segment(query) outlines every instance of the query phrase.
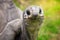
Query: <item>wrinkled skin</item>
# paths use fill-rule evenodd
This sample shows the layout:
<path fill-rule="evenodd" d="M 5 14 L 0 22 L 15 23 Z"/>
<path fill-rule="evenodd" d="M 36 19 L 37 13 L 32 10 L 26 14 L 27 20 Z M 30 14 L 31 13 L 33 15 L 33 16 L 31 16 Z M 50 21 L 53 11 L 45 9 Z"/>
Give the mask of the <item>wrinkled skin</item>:
<path fill-rule="evenodd" d="M 35 6 L 32 6 L 32 10 L 30 9 L 31 7 L 29 7 L 24 11 L 24 13 L 15 6 L 14 3 L 12 2 L 12 0 L 0 0 L 0 40 L 36 40 L 37 37 L 37 34 L 41 24 L 42 24 L 43 21 L 43 15 L 42 15 L 42 12 L 40 12 L 41 14 L 37 15 L 38 17 L 32 16 L 38 14 L 39 13 L 39 10 L 41 8 L 38 7 L 35 9 Z M 27 10 L 31 11 L 31 13 L 32 15 L 29 14 L 28 15 L 25 15 L 25 13 Z M 21 29 L 22 33 L 20 32 Z M 28 11 L 27 13 L 29 13 Z M 30 15 L 29 17 L 28 15 Z M 16 35 L 18 35 L 17 37 Z M 33 12 L 32 12 L 33 11 Z M 24 15 L 23 14 L 24 14 Z M 15 39 L 16 38 L 16 39 Z"/>
<path fill-rule="evenodd" d="M 43 9 L 42 9 L 38 6 L 31 6 L 27 8 L 24 13 L 24 18 L 25 26 L 27 33 L 28 39 L 31 40 L 36 40 L 37 38 L 38 32 L 40 28 L 40 26 L 43 22 L 44 17 L 43 13 Z"/>
<path fill-rule="evenodd" d="M 22 13 L 22 11 L 17 8 L 14 4 L 12 0 L 0 0 L 0 40 L 13 40 L 15 36 L 15 34 L 21 26 L 22 22 L 21 16 L 20 16 Z"/>
<path fill-rule="evenodd" d="M 38 36 L 38 32 L 40 28 L 40 24 L 41 25 L 43 21 L 42 22 L 43 18 L 42 16 L 41 18 L 40 18 L 37 20 L 32 20 L 28 19 L 26 23 L 29 25 L 26 25 L 26 29 L 28 33 L 29 37 L 30 40 L 36 40 Z"/>
<path fill-rule="evenodd" d="M 38 6 L 31 6 L 27 7 L 23 13 L 23 24 L 24 28 L 22 32 L 22 34 L 18 34 L 19 36 L 18 35 L 16 40 L 36 40 L 37 38 L 38 32 L 40 28 L 40 26 L 43 22 L 44 17 L 43 12 L 43 10 Z"/>

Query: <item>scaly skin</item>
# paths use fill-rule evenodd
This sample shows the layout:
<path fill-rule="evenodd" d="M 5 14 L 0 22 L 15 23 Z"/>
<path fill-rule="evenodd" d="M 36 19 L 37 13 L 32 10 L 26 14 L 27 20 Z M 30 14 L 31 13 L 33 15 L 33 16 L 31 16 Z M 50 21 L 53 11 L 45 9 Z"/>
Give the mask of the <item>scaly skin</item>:
<path fill-rule="evenodd" d="M 40 28 L 40 24 L 41 25 L 43 21 L 43 17 L 39 17 L 41 18 L 37 18 L 36 20 L 32 19 L 34 20 L 30 19 L 27 19 L 25 22 L 27 23 L 26 28 L 27 31 L 29 35 L 30 39 L 31 40 L 36 40 L 37 38 L 38 32 Z"/>
<path fill-rule="evenodd" d="M 22 11 L 20 10 L 14 5 L 13 0 L 0 0 L 0 40 L 13 40 L 15 36 L 15 32 L 19 32 L 17 31 L 20 27 L 21 29 L 21 24 L 20 23 L 22 22 L 21 19 L 20 14 L 21 16 Z M 19 21 L 20 21 L 21 22 L 19 22 Z M 19 26 L 18 27 L 18 25 L 19 25 Z M 16 29 L 17 29 L 17 30 L 16 31 Z"/>
<path fill-rule="evenodd" d="M 27 36 L 29 39 L 30 40 L 36 40 L 37 38 L 38 32 L 40 28 L 40 26 L 43 22 L 44 17 L 43 12 L 43 10 L 38 6 L 31 6 L 27 7 L 27 8 L 24 13 L 24 21 L 26 30 Z"/>

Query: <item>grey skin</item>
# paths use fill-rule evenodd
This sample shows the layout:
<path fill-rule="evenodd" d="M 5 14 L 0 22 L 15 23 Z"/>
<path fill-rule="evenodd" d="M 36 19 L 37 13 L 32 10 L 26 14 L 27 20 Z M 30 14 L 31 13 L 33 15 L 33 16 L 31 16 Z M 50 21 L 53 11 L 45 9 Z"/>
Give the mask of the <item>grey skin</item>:
<path fill-rule="evenodd" d="M 23 17 L 24 21 L 24 22 L 26 30 L 27 37 L 28 39 L 26 40 L 37 40 L 38 30 L 39 32 L 40 26 L 43 22 L 44 17 L 43 10 L 41 7 L 37 6 L 30 6 L 27 8 L 26 9 L 24 12 L 24 19 Z"/>
<path fill-rule="evenodd" d="M 29 6 L 23 13 L 19 8 L 16 7 L 13 2 L 12 0 L 0 0 L 0 40 L 15 40 L 15 38 L 14 37 L 17 37 L 18 40 L 36 40 L 37 37 L 37 33 L 39 29 L 41 24 L 42 24 L 43 21 L 43 12 L 41 8 L 37 6 Z M 17 32 L 18 33 L 19 32 L 19 34 L 21 33 L 21 35 L 18 36 L 15 36 Z M 20 29 L 21 29 L 22 33 L 20 32 Z M 26 11 L 28 10 L 29 12 Z M 40 9 L 41 9 L 41 10 Z M 30 13 L 30 14 L 29 14 Z M 18 35 L 18 34 L 17 34 Z"/>
<path fill-rule="evenodd" d="M 16 7 L 12 0 L 0 0 L 0 40 L 14 40 L 15 34 L 18 30 L 20 27 L 21 29 L 22 20 L 22 16 L 23 12 L 18 8 Z"/>
<path fill-rule="evenodd" d="M 23 22 L 22 35 L 21 33 L 20 35 L 21 31 L 16 38 L 16 40 L 37 40 L 38 32 L 40 28 L 40 26 L 43 22 L 44 17 L 43 13 L 43 9 L 41 7 L 37 6 L 31 6 L 27 7 L 23 13 Z"/>

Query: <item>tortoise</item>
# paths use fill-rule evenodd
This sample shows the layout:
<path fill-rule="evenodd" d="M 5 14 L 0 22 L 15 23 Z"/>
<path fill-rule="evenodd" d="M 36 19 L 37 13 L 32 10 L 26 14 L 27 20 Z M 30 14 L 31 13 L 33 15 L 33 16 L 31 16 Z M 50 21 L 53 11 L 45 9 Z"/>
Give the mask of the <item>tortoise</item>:
<path fill-rule="evenodd" d="M 22 19 L 21 17 L 22 15 L 22 10 L 21 10 L 17 7 L 16 6 L 13 2 L 12 0 L 0 0 L 0 40 L 14 40 L 14 36 L 20 26 L 18 25 L 21 25 L 22 20 L 21 22 Z M 20 15 L 21 15 L 21 16 L 20 17 Z"/>
<path fill-rule="evenodd" d="M 29 6 L 23 11 L 21 10 L 17 7 L 15 5 L 12 0 L 0 0 L 0 40 L 36 40 L 38 33 L 38 29 L 39 31 L 40 26 L 43 22 L 44 17 L 42 8 L 38 6 Z"/>
<path fill-rule="evenodd" d="M 23 12 L 23 21 L 21 29 L 21 32 L 18 33 L 15 38 L 17 40 L 37 40 L 38 34 L 38 32 L 40 28 L 40 26 L 43 22 L 44 16 L 42 7 L 34 5 L 30 5 L 32 6 L 28 6 Z M 23 28 L 22 29 L 22 27 L 23 27 Z"/>

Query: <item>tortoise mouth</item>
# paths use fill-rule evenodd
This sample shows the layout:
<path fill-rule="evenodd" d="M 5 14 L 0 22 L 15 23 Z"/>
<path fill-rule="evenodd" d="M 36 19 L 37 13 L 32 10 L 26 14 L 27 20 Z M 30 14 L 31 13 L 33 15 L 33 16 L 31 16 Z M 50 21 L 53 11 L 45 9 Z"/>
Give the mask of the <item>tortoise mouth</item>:
<path fill-rule="evenodd" d="M 37 20 L 41 17 L 35 16 L 33 16 L 27 19 L 31 20 Z"/>
<path fill-rule="evenodd" d="M 32 25 L 36 23 L 37 23 L 39 26 L 42 21 L 43 21 L 44 17 L 38 16 L 36 17 L 32 17 L 24 19 L 24 20 L 26 24 L 27 25 L 31 25 L 32 23 Z"/>

